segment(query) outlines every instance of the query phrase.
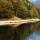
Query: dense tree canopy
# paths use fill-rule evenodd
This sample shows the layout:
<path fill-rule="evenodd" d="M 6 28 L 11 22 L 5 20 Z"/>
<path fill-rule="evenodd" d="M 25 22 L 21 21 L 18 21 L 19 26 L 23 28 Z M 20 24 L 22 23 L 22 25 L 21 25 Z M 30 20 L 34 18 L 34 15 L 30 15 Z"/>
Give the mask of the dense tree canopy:
<path fill-rule="evenodd" d="M 39 14 L 37 10 L 35 10 L 35 8 L 34 5 L 27 0 L 0 0 L 0 18 L 8 18 L 8 15 L 10 15 L 11 16 L 14 15 L 16 13 L 16 16 L 23 19 L 25 19 L 25 18 L 35 18 L 36 17 L 37 18 L 39 15 L 36 14 Z M 15 13 L 12 13 L 13 11 L 15 11 Z M 32 11 L 30 11 L 31 9 Z M 35 10 L 35 13 L 34 10 Z M 33 9 L 34 8 L 34 10 Z M 32 12 L 33 11 L 33 12 Z M 36 11 L 37 11 L 37 12 Z M 33 14 L 33 15 L 32 15 Z M 9 18 L 10 18 L 10 17 Z"/>

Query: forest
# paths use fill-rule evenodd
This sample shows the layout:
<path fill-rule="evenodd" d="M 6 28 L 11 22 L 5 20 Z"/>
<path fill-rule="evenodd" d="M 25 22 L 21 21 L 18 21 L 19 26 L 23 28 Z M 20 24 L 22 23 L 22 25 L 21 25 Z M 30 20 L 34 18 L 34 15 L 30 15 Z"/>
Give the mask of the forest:
<path fill-rule="evenodd" d="M 21 19 L 33 19 L 31 18 L 37 19 L 35 18 L 40 19 L 40 7 L 38 7 L 31 3 L 30 1 L 26 0 L 0 0 L 0 20 L 3 19 L 7 19 L 8 20 L 10 18 L 14 18 L 15 16 Z M 19 25 L 17 28 L 13 28 L 13 25 L 9 25 L 3 26 L 5 25 L 2 26 L 1 24 L 0 29 L 0 40 L 23 40 L 27 35 L 27 37 L 32 33 L 35 31 L 36 31 L 40 30 L 40 22 L 35 22 L 37 23 L 27 23 Z"/>
<path fill-rule="evenodd" d="M 27 0 L 0 0 L 0 19 L 3 18 L 10 18 L 14 15 L 20 18 L 24 19 L 28 18 L 26 19 L 31 18 L 40 18 L 40 7 L 37 7 L 32 4 L 32 3 Z"/>

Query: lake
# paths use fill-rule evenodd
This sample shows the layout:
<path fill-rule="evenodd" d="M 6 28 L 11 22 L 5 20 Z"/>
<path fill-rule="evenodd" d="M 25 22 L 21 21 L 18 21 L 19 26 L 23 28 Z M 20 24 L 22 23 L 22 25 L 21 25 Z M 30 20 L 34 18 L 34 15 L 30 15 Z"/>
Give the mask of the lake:
<path fill-rule="evenodd" d="M 26 34 L 23 40 L 40 40 L 40 22 L 38 23 L 36 23 L 35 26 L 33 25 L 35 28 L 34 27 L 34 32 L 31 33 L 33 34 L 30 34 L 27 38 Z M 37 27 L 37 28 L 36 29 L 36 27 Z"/>
<path fill-rule="evenodd" d="M 31 23 L 23 24 L 14 29 L 15 28 L 9 28 L 9 26 L 3 26 L 5 27 L 1 26 L 0 27 L 0 40 L 40 40 L 40 22 L 35 22 L 37 23 Z"/>

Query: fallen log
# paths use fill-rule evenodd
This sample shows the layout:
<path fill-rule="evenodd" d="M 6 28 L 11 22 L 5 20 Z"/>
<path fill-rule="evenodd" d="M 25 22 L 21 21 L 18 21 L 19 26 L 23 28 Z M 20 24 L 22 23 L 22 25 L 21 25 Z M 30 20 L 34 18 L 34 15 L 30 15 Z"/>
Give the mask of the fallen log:
<path fill-rule="evenodd" d="M 36 22 L 40 21 L 40 19 L 28 19 L 24 20 L 4 20 L 0 21 L 0 25 L 13 25 L 18 26 L 24 23 Z"/>

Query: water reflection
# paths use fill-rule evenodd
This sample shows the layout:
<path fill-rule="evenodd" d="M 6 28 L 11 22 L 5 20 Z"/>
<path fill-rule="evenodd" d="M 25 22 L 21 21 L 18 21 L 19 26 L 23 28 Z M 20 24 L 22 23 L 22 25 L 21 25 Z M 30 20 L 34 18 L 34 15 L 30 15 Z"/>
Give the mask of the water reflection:
<path fill-rule="evenodd" d="M 37 22 L 37 23 L 28 23 L 28 24 L 22 24 L 22 25 L 20 25 L 19 27 L 16 28 L 16 29 L 10 29 L 10 28 L 6 28 L 6 27 L 5 28 L 1 28 L 1 31 L 0 31 L 0 40 L 40 40 L 40 22 Z M 5 30 L 3 31 L 3 30 Z M 6 29 L 5 29 L 6 28 Z M 36 39 L 37 38 L 37 39 Z"/>
<path fill-rule="evenodd" d="M 20 25 L 20 27 L 19 28 L 17 28 L 17 32 L 19 35 L 18 36 L 19 37 L 19 40 L 36 40 L 36 37 L 38 40 L 39 38 L 37 38 L 38 36 L 40 37 L 39 35 L 40 35 L 40 22 L 37 22 L 37 23 L 28 23 L 28 24 L 23 24 L 23 25 Z M 30 35 L 32 35 L 30 36 Z M 38 34 L 39 34 L 39 35 Z"/>
<path fill-rule="evenodd" d="M 40 40 L 40 32 L 34 32 L 29 36 L 24 38 L 26 39 L 23 40 Z"/>

